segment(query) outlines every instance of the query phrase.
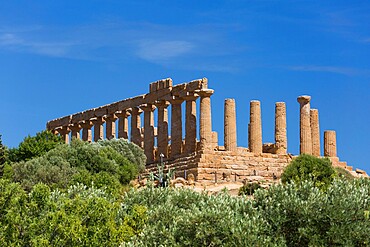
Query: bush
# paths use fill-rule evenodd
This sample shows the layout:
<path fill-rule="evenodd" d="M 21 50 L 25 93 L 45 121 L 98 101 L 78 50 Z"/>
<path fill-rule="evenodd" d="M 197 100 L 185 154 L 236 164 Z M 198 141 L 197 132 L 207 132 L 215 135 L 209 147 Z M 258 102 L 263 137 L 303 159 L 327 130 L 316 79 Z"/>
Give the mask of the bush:
<path fill-rule="evenodd" d="M 334 167 L 335 170 L 339 177 L 344 179 L 351 180 L 355 179 L 355 177 L 347 170 L 343 168 L 339 167 Z"/>
<path fill-rule="evenodd" d="M 5 163 L 7 159 L 7 151 L 6 147 L 2 144 L 1 134 L 0 136 L 0 178 L 3 174 L 3 171 Z"/>
<path fill-rule="evenodd" d="M 332 166 L 331 161 L 327 158 L 319 158 L 309 155 L 303 154 L 292 160 L 290 164 L 286 167 L 281 177 L 283 184 L 292 182 L 299 183 L 302 181 L 308 180 L 312 181 L 318 188 L 325 190 L 331 183 L 336 176 L 336 173 Z"/>
<path fill-rule="evenodd" d="M 148 208 L 148 221 L 143 230 L 143 232 L 136 236 L 128 243 L 122 246 L 283 246 L 283 239 L 274 239 L 269 236 L 270 231 L 269 227 L 252 206 L 252 202 L 244 198 L 240 198 L 232 197 L 226 194 L 221 194 L 214 196 L 210 196 L 205 193 L 200 193 L 184 189 L 156 188 L 147 188 L 140 191 L 132 191 L 126 194 L 124 198 L 125 204 L 129 206 L 140 203 Z"/>
<path fill-rule="evenodd" d="M 325 192 L 316 187 L 314 181 L 304 181 L 299 184 L 291 183 L 284 186 L 280 185 L 271 187 L 267 190 L 258 190 L 254 195 L 253 205 L 262 215 L 262 217 L 272 229 L 270 233 L 272 238 L 284 238 L 287 246 L 369 246 L 370 242 L 368 236 L 370 236 L 370 221 L 368 215 L 370 208 L 370 180 L 368 179 L 347 181 L 349 180 L 335 179 L 332 184 Z"/>
<path fill-rule="evenodd" d="M 115 186 L 121 184 L 127 184 L 138 175 L 141 163 L 132 163 L 121 153 L 113 148 L 124 146 L 126 142 L 125 140 L 115 140 L 115 145 L 110 145 L 105 142 L 93 143 L 84 142 L 80 140 L 73 140 L 70 145 L 64 144 L 59 145 L 41 157 L 35 158 L 31 160 L 18 162 L 12 165 L 13 173 L 13 178 L 15 182 L 20 182 L 23 188 L 30 191 L 34 185 L 41 182 L 46 184 L 54 188 L 66 188 L 70 183 L 79 182 L 89 185 L 93 182 L 95 186 L 104 187 L 109 187 L 114 186 L 114 188 L 108 189 L 111 192 L 119 192 L 120 188 Z M 136 148 L 130 145 L 129 148 Z M 143 153 L 141 150 L 139 157 Z"/>
<path fill-rule="evenodd" d="M 36 136 L 31 137 L 31 136 L 26 137 L 19 145 L 18 148 L 13 148 L 9 150 L 9 161 L 14 162 L 26 161 L 36 157 L 39 157 L 51 150 L 63 142 L 60 136 L 54 135 L 51 131 L 46 130 L 37 133 Z"/>
<path fill-rule="evenodd" d="M 146 157 L 141 148 L 135 144 L 125 139 L 120 138 L 122 139 L 103 140 L 99 140 L 98 143 L 103 146 L 107 146 L 111 147 L 118 152 L 128 159 L 131 163 L 135 164 L 140 172 L 144 171 L 145 169 L 146 161 Z"/>
<path fill-rule="evenodd" d="M 260 184 L 255 182 L 253 183 L 247 183 L 240 188 L 239 191 L 239 196 L 244 195 L 253 195 L 256 190 L 261 188 Z"/>
<path fill-rule="evenodd" d="M 0 180 L 0 226 L 2 230 L 0 233 L 0 242 L 5 246 L 117 246 L 121 243 L 128 240 L 133 236 L 139 233 L 145 224 L 146 216 L 146 208 L 139 205 L 132 205 L 132 207 L 126 207 L 120 202 L 111 197 L 102 190 L 81 185 L 70 186 L 67 191 L 63 193 L 58 190 L 51 191 L 47 185 L 41 184 L 35 185 L 31 192 L 28 194 L 17 184 L 4 180 Z"/>

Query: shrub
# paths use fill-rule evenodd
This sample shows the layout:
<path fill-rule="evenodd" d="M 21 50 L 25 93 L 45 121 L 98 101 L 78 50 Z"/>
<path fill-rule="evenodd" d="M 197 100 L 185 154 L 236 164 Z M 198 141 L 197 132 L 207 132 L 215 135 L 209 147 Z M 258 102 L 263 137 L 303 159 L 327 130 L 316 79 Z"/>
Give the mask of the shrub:
<path fill-rule="evenodd" d="M 369 246 L 370 226 L 370 221 L 366 216 L 366 212 L 369 212 L 370 206 L 370 202 L 368 199 L 370 195 L 370 179 L 350 180 L 335 179 L 332 184 L 325 192 L 316 187 L 314 181 L 304 181 L 298 184 L 291 183 L 284 186 L 280 185 L 270 187 L 268 190 L 258 190 L 254 195 L 253 205 L 262 215 L 262 217 L 272 229 L 270 233 L 272 238 L 281 237 L 285 239 L 287 246 Z"/>
<path fill-rule="evenodd" d="M 141 148 L 135 144 L 125 139 L 120 138 L 122 139 L 103 140 L 99 140 L 98 143 L 102 146 L 107 146 L 111 147 L 129 160 L 129 161 L 137 166 L 139 172 L 140 172 L 144 171 L 146 163 L 146 157 Z"/>
<path fill-rule="evenodd" d="M 13 162 L 26 161 L 36 157 L 39 157 L 56 147 L 59 144 L 64 143 L 59 135 L 54 135 L 51 131 L 46 130 L 37 133 L 36 136 L 31 137 L 31 136 L 26 137 L 19 145 L 18 148 L 14 148 L 9 150 L 9 159 Z"/>
<path fill-rule="evenodd" d="M 331 161 L 327 158 L 318 158 L 307 154 L 303 154 L 292 160 L 290 164 L 286 167 L 281 177 L 282 182 L 285 183 L 293 182 L 298 183 L 302 181 L 309 180 L 314 182 L 315 186 L 321 189 L 325 190 L 331 183 L 335 177 L 336 173 L 332 166 Z"/>
<path fill-rule="evenodd" d="M 3 174 L 3 171 L 5 163 L 7 159 L 7 151 L 6 147 L 2 144 L 1 134 L 0 136 L 0 178 Z"/>
<path fill-rule="evenodd" d="M 124 241 L 128 241 L 131 237 L 140 232 L 144 225 L 146 220 L 146 208 L 139 205 L 133 205 L 130 207 L 125 206 L 120 202 L 111 197 L 102 190 L 95 188 L 89 188 L 80 184 L 69 187 L 67 191 L 63 193 L 58 190 L 51 191 L 47 185 L 41 184 L 35 185 L 29 194 L 25 193 L 19 185 L 5 180 L 0 180 L 0 226 L 2 230 L 0 233 L 0 242 L 5 246 L 117 246 Z"/>
<path fill-rule="evenodd" d="M 355 177 L 347 170 L 343 168 L 339 167 L 334 167 L 335 170 L 339 177 L 344 179 L 351 180 L 355 179 Z"/>
<path fill-rule="evenodd" d="M 101 143 L 90 143 L 79 140 L 73 140 L 70 145 L 64 144 L 59 145 L 41 157 L 35 158 L 31 160 L 18 162 L 12 165 L 14 181 L 21 183 L 23 187 L 28 191 L 36 184 L 42 182 L 54 188 L 65 188 L 70 184 L 77 181 L 89 185 L 93 181 L 95 186 L 104 187 L 116 186 L 119 184 L 127 184 L 138 175 L 140 164 L 136 164 L 131 162 L 121 153 L 113 148 L 113 146 L 121 146 L 120 142 L 127 142 L 123 140 L 114 141 L 117 143 L 111 146 L 107 144 L 101 145 Z M 120 191 L 120 187 L 107 189 L 113 193 Z"/>
<path fill-rule="evenodd" d="M 236 198 L 223 193 L 215 196 L 210 196 L 205 193 L 200 193 L 184 189 L 156 188 L 147 188 L 139 191 L 132 191 L 126 194 L 124 198 L 124 203 L 128 206 L 140 203 L 148 208 L 148 221 L 143 230 L 140 234 L 135 236 L 129 243 L 126 243 L 122 246 L 284 246 L 283 239 L 278 238 L 274 239 L 269 236 L 270 231 L 269 227 L 252 206 L 251 202 L 244 198 Z"/>
<path fill-rule="evenodd" d="M 260 184 L 255 182 L 253 183 L 247 183 L 240 188 L 239 191 L 239 196 L 244 195 L 253 195 L 256 190 L 261 188 Z"/>

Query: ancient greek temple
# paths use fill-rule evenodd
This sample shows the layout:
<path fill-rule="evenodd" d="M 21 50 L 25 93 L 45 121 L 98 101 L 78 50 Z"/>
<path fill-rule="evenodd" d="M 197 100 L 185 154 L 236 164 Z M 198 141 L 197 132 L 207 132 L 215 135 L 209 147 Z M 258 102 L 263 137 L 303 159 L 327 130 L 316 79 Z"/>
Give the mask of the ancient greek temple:
<path fill-rule="evenodd" d="M 249 176 L 261 176 L 268 180 L 277 179 L 293 157 L 287 150 L 287 142 L 286 105 L 283 101 L 275 103 L 275 143 L 262 143 L 262 131 L 261 102 L 254 100 L 250 102 L 250 119 L 248 127 L 248 147 L 238 147 L 237 142 L 236 108 L 235 99 L 226 99 L 224 105 L 224 146 L 218 145 L 218 134 L 212 130 L 211 100 L 214 90 L 208 88 L 208 80 L 204 78 L 177 85 L 173 85 L 172 79 L 167 78 L 149 84 L 149 93 L 52 120 L 47 123 L 47 129 L 61 136 L 67 144 L 71 138 L 78 138 L 90 142 L 102 139 L 124 138 L 129 140 L 142 148 L 147 158 L 147 171 L 155 169 L 157 163 L 162 159 L 167 168 L 175 168 L 176 176 L 185 177 L 191 173 L 198 181 L 231 180 L 241 180 Z M 311 96 L 299 96 L 297 100 L 300 105 L 300 153 L 310 154 L 316 156 L 320 156 L 320 134 L 318 109 L 310 109 Z M 354 170 L 344 162 L 340 161 L 337 156 L 335 131 L 329 130 L 324 132 L 324 156 L 330 158 L 334 166 L 339 166 L 355 173 L 366 175 L 362 170 Z M 200 109 L 199 115 L 196 109 Z M 183 115 L 183 106 L 185 110 Z"/>

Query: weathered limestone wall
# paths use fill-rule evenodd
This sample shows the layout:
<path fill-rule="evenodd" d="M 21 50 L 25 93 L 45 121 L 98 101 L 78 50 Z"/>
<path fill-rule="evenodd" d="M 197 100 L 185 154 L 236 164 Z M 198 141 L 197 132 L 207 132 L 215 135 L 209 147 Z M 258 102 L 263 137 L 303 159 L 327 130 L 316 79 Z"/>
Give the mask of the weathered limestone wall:
<path fill-rule="evenodd" d="M 81 138 L 86 141 L 97 141 L 104 138 L 109 139 L 120 138 L 130 139 L 134 143 L 143 148 L 147 159 L 147 166 L 146 173 L 151 171 L 155 172 L 161 155 L 167 168 L 176 168 L 176 176 L 185 177 L 192 173 L 198 181 L 209 182 L 240 181 L 248 177 L 255 176 L 268 180 L 278 180 L 283 170 L 294 157 L 288 152 L 286 104 L 278 101 L 275 105 L 275 143 L 262 143 L 262 128 L 261 105 L 260 101 L 254 100 L 250 102 L 250 123 L 242 128 L 248 128 L 248 148 L 238 147 L 237 143 L 236 108 L 234 99 L 226 99 L 224 107 L 224 146 L 220 146 L 218 133 L 212 130 L 212 113 L 211 100 L 214 90 L 208 88 L 208 80 L 204 78 L 173 86 L 171 79 L 160 80 L 150 84 L 149 93 L 85 111 L 53 120 L 47 123 L 47 129 L 59 134 L 67 144 L 71 138 Z M 297 99 L 300 104 L 300 153 L 312 154 L 320 158 L 320 135 L 318 109 L 310 109 L 311 96 L 301 96 Z M 334 166 L 339 166 L 362 176 L 367 176 L 365 172 L 358 169 L 354 171 L 337 157 L 336 140 L 336 131 L 324 131 L 324 155 L 330 159 Z M 197 102 L 201 111 L 197 114 Z M 198 132 L 201 140 L 196 140 Z M 171 119 L 167 116 L 170 109 Z M 183 116 L 183 107 L 185 107 L 185 116 Z M 155 123 L 155 114 L 157 114 L 157 122 Z M 196 125 L 199 116 L 199 126 Z M 183 130 L 183 121 L 186 122 Z"/>

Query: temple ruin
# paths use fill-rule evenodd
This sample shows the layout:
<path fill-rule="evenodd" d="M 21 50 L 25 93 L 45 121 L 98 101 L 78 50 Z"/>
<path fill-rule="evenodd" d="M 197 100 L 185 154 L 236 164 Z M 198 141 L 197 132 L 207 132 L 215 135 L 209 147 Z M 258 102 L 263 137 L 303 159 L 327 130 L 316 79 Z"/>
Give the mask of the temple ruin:
<path fill-rule="evenodd" d="M 147 158 L 147 172 L 154 171 L 158 163 L 162 160 L 167 168 L 175 168 L 176 176 L 185 178 L 191 174 L 195 177 L 197 181 L 206 182 L 239 181 L 252 176 L 260 176 L 267 180 L 277 180 L 284 169 L 294 157 L 287 149 L 287 141 L 286 106 L 284 102 L 277 102 L 275 106 L 275 143 L 262 144 L 261 102 L 254 100 L 250 102 L 250 121 L 248 127 L 248 147 L 237 146 L 236 106 L 234 99 L 226 99 L 224 106 L 224 146 L 220 146 L 217 132 L 212 131 L 211 100 L 214 90 L 208 88 L 208 80 L 204 78 L 177 85 L 172 85 L 172 79 L 169 78 L 150 83 L 149 93 L 52 120 L 47 123 L 47 129 L 62 136 L 63 140 L 67 143 L 73 138 L 82 138 L 82 140 L 92 142 L 101 139 L 123 138 L 128 139 L 142 148 Z M 318 110 L 310 108 L 311 96 L 300 96 L 296 99 L 300 105 L 300 152 L 320 157 L 320 135 Z M 335 166 L 341 167 L 349 171 L 356 176 L 368 176 L 365 172 L 359 169 L 355 170 L 337 157 L 335 131 L 329 130 L 324 132 L 324 156 L 329 158 Z M 197 114 L 197 101 L 201 105 Z M 185 107 L 185 116 L 183 116 L 182 107 Z M 157 115 L 157 123 L 154 117 L 155 111 Z M 183 130 L 183 121 L 186 122 Z M 199 127 L 197 120 L 199 116 Z M 171 119 L 168 113 L 169 108 Z"/>

